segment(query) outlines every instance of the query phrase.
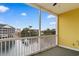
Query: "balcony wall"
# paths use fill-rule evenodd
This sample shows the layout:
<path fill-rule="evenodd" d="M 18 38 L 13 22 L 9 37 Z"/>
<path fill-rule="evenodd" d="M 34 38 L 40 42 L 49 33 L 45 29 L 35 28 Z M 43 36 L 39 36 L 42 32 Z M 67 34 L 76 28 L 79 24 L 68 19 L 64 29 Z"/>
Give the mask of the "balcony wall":
<path fill-rule="evenodd" d="M 59 45 L 66 46 L 72 48 L 79 48 L 79 8 L 77 9 L 75 9 L 71 11 L 67 12 L 64 13 L 59 15 L 59 25 L 58 23 L 59 27 Z"/>

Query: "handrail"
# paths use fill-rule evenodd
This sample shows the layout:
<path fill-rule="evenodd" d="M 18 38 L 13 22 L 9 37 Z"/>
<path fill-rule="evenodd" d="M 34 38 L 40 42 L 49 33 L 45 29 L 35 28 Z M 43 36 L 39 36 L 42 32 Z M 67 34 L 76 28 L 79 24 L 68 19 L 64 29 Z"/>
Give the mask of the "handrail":
<path fill-rule="evenodd" d="M 57 35 L 43 35 L 45 36 L 40 36 L 26 37 L 20 37 L 12 38 L 8 38 L 0 39 L 0 53 L 1 51 L 0 55 L 3 56 L 9 55 L 14 56 L 15 55 L 20 56 L 25 55 L 29 55 L 33 53 L 37 53 L 38 52 L 49 48 L 52 47 L 56 46 L 56 42 L 55 37 Z M 11 51 L 10 49 L 11 47 Z M 22 40 L 22 41 L 21 42 L 21 40 Z M 13 47 L 12 48 L 12 46 L 13 46 Z M 8 51 L 10 52 L 7 52 Z"/>
<path fill-rule="evenodd" d="M 39 37 L 39 36 L 27 37 L 20 37 L 12 38 L 8 38 L 0 39 L 0 43 L 2 41 L 8 41 L 12 40 L 10 41 L 16 40 L 20 40 L 32 38 L 40 38 L 45 37 L 54 36 L 56 35 L 46 35 Z"/>

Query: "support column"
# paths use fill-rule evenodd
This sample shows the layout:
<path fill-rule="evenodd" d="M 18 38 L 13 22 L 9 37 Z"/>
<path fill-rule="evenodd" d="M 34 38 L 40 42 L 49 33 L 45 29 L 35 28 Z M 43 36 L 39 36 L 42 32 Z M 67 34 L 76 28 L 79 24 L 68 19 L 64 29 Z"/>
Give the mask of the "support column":
<path fill-rule="evenodd" d="M 39 11 L 39 36 L 38 40 L 39 46 L 39 50 L 41 50 L 41 8 Z"/>
<path fill-rule="evenodd" d="M 39 38 L 41 35 L 41 10 L 40 8 L 39 15 Z"/>

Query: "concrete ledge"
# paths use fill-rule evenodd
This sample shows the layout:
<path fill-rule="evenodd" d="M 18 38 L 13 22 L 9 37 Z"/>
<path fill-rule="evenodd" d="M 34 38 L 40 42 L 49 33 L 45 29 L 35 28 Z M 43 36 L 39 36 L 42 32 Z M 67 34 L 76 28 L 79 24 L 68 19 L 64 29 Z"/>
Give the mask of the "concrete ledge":
<path fill-rule="evenodd" d="M 73 48 L 67 46 L 61 45 L 58 46 L 60 47 L 72 50 L 77 51 L 79 52 L 79 49 Z"/>

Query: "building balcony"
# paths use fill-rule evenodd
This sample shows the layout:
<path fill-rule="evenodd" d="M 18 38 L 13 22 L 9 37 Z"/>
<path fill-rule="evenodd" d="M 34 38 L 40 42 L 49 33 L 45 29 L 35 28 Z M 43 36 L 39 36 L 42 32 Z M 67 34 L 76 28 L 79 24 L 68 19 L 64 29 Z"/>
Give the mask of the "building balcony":
<path fill-rule="evenodd" d="M 71 3 L 64 4 L 66 3 L 61 4 L 63 3 L 55 3 L 53 4 L 49 3 L 45 4 L 41 3 L 36 3 L 32 4 L 27 4 L 32 6 L 34 6 L 32 7 L 38 8 L 39 13 L 35 13 L 40 15 L 38 17 L 36 20 L 38 19 L 38 36 L 30 37 L 26 37 L 28 35 L 25 35 L 25 37 L 21 37 L 8 38 L 0 39 L 0 56 L 31 56 L 29 55 L 36 56 L 76 56 L 74 55 L 78 56 L 79 54 L 79 2 L 78 4 L 74 3 L 70 4 Z M 43 36 L 41 35 L 41 31 L 42 27 L 45 27 L 43 26 L 42 25 L 41 21 L 42 23 L 42 19 L 43 21 L 41 14 L 42 16 L 42 10 L 44 10 L 56 16 L 57 17 L 56 20 L 56 35 L 49 35 Z M 47 26 L 48 23 L 45 24 L 46 18 L 43 23 L 44 26 L 45 25 Z M 33 12 L 33 16 L 34 18 L 34 14 Z M 30 33 L 29 31 L 26 33 Z M 45 17 L 44 14 L 43 17 Z M 49 19 L 51 17 L 50 15 Z M 30 27 L 29 27 L 30 29 L 32 28 Z M 25 33 L 24 31 L 23 35 Z M 35 17 L 37 17 L 36 15 Z M 37 25 L 36 23 L 35 25 Z M 19 34 L 18 36 L 20 36 Z M 35 24 L 35 21 L 34 22 Z"/>

